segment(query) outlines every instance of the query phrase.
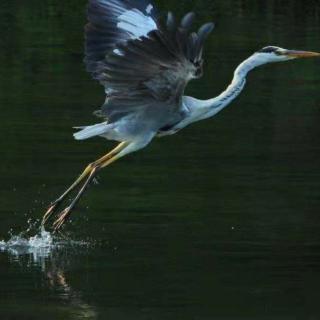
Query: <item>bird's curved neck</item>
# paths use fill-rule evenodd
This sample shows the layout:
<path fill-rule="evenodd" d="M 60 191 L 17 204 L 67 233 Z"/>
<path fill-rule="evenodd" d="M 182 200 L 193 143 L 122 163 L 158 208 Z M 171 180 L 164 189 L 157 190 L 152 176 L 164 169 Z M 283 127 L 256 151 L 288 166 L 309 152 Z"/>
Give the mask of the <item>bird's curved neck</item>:
<path fill-rule="evenodd" d="M 203 111 L 208 110 L 203 113 L 202 119 L 210 117 L 214 115 L 225 107 L 240 94 L 244 87 L 246 82 L 246 77 L 249 71 L 262 64 L 265 63 L 257 58 L 259 57 L 252 55 L 238 66 L 235 71 L 232 81 L 228 87 L 220 95 L 216 97 L 202 102 Z"/>

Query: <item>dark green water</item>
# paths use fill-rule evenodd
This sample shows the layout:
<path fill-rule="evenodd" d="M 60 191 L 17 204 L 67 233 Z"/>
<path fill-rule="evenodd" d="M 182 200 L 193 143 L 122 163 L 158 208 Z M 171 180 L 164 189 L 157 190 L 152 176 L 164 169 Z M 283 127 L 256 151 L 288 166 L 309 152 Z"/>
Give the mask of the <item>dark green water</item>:
<path fill-rule="evenodd" d="M 116 320 L 301 319 L 320 319 L 319 301 L 320 295 L 320 142 L 320 60 L 305 60 L 261 67 L 250 74 L 245 91 L 232 105 L 214 118 L 194 125 L 169 138 L 157 139 L 147 148 L 122 160 L 111 168 L 100 173 L 99 185 L 92 186 L 65 230 L 70 238 L 89 242 L 89 246 L 63 246 L 40 258 L 31 254 L 19 255 L 8 252 L 0 253 L 0 319 L 109 319 Z M 82 63 L 83 27 L 85 20 L 85 0 L 45 0 L 41 1 L 1 0 L 0 5 L 0 147 L 1 151 L 0 166 L 0 239 L 10 239 L 9 231 L 16 235 L 27 228 L 27 220 L 41 218 L 46 205 L 58 195 L 88 163 L 105 153 L 113 144 L 99 138 L 77 143 L 72 137 L 72 126 L 95 123 L 96 119 L 91 114 L 104 100 L 103 89 L 88 76 Z M 236 66 L 254 51 L 266 45 L 320 51 L 320 1 L 244 1 L 218 0 L 214 1 L 188 1 L 159 2 L 161 10 L 171 9 L 180 14 L 195 9 L 201 22 L 211 20 L 216 21 L 216 29 L 207 44 L 205 74 L 201 80 L 190 85 L 187 93 L 200 98 L 215 96 L 227 85 Z"/>

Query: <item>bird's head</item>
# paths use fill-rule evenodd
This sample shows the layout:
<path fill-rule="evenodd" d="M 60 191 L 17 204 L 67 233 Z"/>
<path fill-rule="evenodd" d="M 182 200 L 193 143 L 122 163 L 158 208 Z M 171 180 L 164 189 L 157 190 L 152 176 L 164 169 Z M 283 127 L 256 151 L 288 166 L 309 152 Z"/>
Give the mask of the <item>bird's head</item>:
<path fill-rule="evenodd" d="M 261 64 L 267 63 L 280 62 L 299 58 L 320 57 L 320 53 L 307 51 L 292 50 L 284 49 L 279 47 L 273 46 L 267 46 L 256 52 L 254 55 L 257 60 L 260 60 Z"/>

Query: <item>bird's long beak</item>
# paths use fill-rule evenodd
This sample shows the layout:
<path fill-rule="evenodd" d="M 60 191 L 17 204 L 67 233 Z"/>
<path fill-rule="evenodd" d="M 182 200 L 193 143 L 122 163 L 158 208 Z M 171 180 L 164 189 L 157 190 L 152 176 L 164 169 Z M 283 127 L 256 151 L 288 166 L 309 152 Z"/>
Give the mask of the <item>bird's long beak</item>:
<path fill-rule="evenodd" d="M 316 52 L 305 51 L 291 50 L 287 50 L 284 52 L 284 56 L 285 55 L 292 58 L 303 58 L 316 57 L 320 57 L 320 53 Z"/>

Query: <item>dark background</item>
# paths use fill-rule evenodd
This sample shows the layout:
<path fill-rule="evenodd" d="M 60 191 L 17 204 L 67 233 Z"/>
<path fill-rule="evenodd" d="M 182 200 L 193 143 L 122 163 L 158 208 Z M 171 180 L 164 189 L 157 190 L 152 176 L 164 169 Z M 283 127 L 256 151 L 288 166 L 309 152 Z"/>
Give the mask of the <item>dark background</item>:
<path fill-rule="evenodd" d="M 128 156 L 100 174 L 99 185 L 92 186 L 76 211 L 66 230 L 70 238 L 90 242 L 88 247 L 63 246 L 39 261 L 32 255 L 16 256 L 7 252 L 0 254 L 0 319 L 87 319 L 138 320 L 271 319 L 320 319 L 319 301 L 320 273 L 320 190 L 319 142 L 320 94 L 320 61 L 311 59 L 261 67 L 250 74 L 244 93 L 228 108 L 214 118 L 193 125 L 171 137 L 154 140 L 148 148 Z M 98 138 L 78 143 L 72 139 L 73 126 L 97 123 L 92 113 L 104 100 L 103 88 L 89 78 L 83 65 L 83 27 L 85 23 L 85 0 L 1 0 L 0 5 L 0 202 L 0 240 L 27 229 L 27 220 L 40 218 L 46 206 L 68 185 L 87 163 L 99 157 L 112 147 L 114 143 Z M 191 10 L 197 11 L 198 23 L 215 20 L 216 28 L 207 43 L 205 73 L 203 79 L 191 83 L 186 93 L 201 98 L 215 97 L 227 86 L 237 65 L 255 51 L 266 45 L 276 45 L 287 48 L 320 51 L 320 1 L 233 1 L 229 0 L 199 1 L 156 1 L 160 11 L 172 10 L 179 16 Z"/>

